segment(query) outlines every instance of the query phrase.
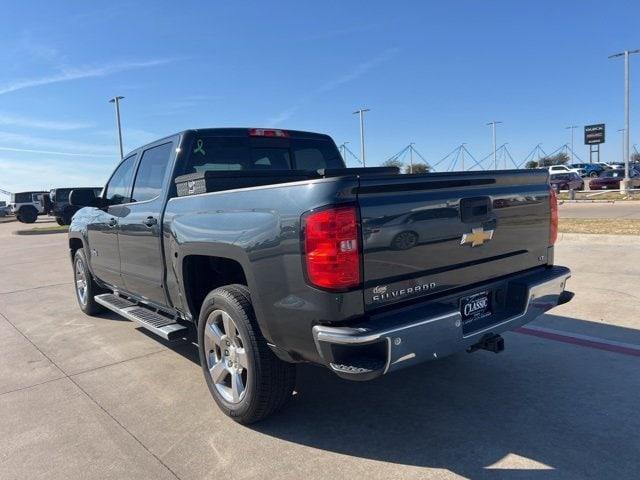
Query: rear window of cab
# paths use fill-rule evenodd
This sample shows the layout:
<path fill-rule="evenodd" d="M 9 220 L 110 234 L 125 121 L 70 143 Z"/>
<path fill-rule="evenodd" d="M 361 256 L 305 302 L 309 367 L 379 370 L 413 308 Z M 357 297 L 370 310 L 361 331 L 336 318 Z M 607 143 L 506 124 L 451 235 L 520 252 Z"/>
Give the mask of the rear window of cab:
<path fill-rule="evenodd" d="M 207 171 L 276 170 L 314 170 L 326 168 L 345 168 L 340 155 L 332 141 L 320 139 L 272 138 L 203 136 L 194 138 L 188 150 L 184 173 L 201 173 Z"/>

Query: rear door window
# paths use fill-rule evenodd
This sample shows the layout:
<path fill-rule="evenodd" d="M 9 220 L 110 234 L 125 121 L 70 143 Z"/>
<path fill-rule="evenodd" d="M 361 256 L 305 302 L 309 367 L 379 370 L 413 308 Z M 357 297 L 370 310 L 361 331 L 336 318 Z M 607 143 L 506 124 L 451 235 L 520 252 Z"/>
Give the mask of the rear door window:
<path fill-rule="evenodd" d="M 150 200 L 159 196 L 161 192 L 166 171 L 170 158 L 173 144 L 170 142 L 165 144 L 153 147 L 144 151 L 139 165 L 131 199 L 132 202 L 140 202 Z"/>
<path fill-rule="evenodd" d="M 109 202 L 110 205 L 115 205 L 129 202 L 131 185 L 133 177 L 136 155 L 134 154 L 124 160 L 115 171 L 106 187 L 106 193 L 105 197 Z"/>

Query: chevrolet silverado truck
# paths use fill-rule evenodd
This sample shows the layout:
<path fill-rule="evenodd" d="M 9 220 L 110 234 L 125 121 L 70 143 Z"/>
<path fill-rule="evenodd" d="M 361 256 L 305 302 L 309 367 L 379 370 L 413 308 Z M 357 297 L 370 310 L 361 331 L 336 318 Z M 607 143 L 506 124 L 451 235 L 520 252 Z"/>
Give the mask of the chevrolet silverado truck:
<path fill-rule="evenodd" d="M 571 271 L 554 263 L 554 245 L 557 234 L 557 200 L 548 182 L 548 172 L 541 169 L 400 175 L 395 168 L 346 168 L 334 142 L 327 135 L 272 129 L 202 129 L 182 132 L 134 150 L 119 164 L 99 196 L 90 188 L 71 192 L 71 204 L 83 207 L 73 217 L 68 234 L 78 305 L 87 315 L 108 308 L 169 341 L 196 337 L 205 380 L 216 403 L 228 415 L 240 423 L 256 422 L 280 408 L 291 397 L 295 384 L 295 363 L 308 362 L 324 366 L 346 380 L 369 380 L 412 365 L 464 351 L 487 350 L 499 353 L 504 347 L 503 332 L 516 329 L 573 296 L 565 287 Z"/>

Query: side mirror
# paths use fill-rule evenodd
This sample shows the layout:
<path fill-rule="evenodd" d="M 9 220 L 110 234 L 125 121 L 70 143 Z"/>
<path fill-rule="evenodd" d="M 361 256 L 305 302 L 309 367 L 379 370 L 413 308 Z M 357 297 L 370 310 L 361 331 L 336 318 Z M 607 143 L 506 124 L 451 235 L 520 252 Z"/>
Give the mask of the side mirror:
<path fill-rule="evenodd" d="M 94 189 L 75 189 L 70 192 L 69 201 L 70 205 L 78 207 L 86 207 L 88 206 L 99 207 L 100 199 L 96 195 Z"/>

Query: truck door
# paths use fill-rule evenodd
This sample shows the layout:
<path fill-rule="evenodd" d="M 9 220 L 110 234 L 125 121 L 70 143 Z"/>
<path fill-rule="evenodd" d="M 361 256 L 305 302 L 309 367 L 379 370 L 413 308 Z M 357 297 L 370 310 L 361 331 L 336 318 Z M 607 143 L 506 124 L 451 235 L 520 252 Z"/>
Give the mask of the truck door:
<path fill-rule="evenodd" d="M 168 186 L 171 174 L 168 168 L 175 145 L 172 141 L 164 142 L 147 148 L 143 151 L 135 178 L 130 202 L 119 221 L 119 244 L 121 273 L 127 290 L 153 302 L 163 305 L 167 304 L 165 293 L 163 288 L 164 272 L 164 263 L 161 238 L 161 220 L 164 204 L 166 199 L 163 193 Z"/>
<path fill-rule="evenodd" d="M 137 155 L 133 154 L 125 159 L 114 172 L 105 189 L 104 197 L 107 201 L 108 206 L 102 209 L 94 209 L 95 218 L 87 225 L 87 232 L 90 264 L 94 273 L 99 279 L 116 287 L 124 287 L 120 271 L 120 255 L 118 247 L 118 222 L 126 208 L 125 204 L 129 202 L 134 170 Z"/>

